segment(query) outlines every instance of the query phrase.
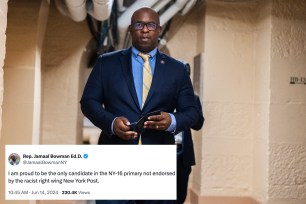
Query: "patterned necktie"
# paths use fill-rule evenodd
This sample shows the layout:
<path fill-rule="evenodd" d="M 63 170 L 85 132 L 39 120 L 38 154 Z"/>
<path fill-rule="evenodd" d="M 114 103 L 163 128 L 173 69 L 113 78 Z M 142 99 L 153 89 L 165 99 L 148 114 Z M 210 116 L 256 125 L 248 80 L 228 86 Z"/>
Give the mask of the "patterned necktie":
<path fill-rule="evenodd" d="M 143 78 L 142 95 L 142 109 L 143 107 L 145 102 L 152 82 L 152 71 L 149 63 L 149 59 L 150 55 L 141 53 L 139 53 L 139 56 L 144 60 L 143 69 Z"/>
<path fill-rule="evenodd" d="M 141 53 L 139 53 L 139 56 L 144 60 L 143 69 L 143 78 L 142 95 L 142 109 L 143 107 L 145 102 L 152 82 L 152 71 L 149 63 L 149 59 L 150 55 Z M 138 145 L 142 145 L 141 134 L 139 140 Z"/>

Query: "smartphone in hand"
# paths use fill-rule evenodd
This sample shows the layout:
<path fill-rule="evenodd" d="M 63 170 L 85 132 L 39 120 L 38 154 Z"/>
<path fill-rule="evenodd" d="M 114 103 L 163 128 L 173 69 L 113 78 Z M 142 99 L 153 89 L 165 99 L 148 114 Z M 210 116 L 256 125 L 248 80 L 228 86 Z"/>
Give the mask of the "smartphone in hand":
<path fill-rule="evenodd" d="M 130 124 L 129 127 L 130 125 L 130 130 L 134 131 L 138 133 L 141 133 L 143 129 L 144 123 L 145 122 L 149 119 L 147 118 L 154 115 L 160 115 L 161 113 L 161 111 L 160 110 L 156 111 L 150 112 L 143 116 L 136 122 Z"/>

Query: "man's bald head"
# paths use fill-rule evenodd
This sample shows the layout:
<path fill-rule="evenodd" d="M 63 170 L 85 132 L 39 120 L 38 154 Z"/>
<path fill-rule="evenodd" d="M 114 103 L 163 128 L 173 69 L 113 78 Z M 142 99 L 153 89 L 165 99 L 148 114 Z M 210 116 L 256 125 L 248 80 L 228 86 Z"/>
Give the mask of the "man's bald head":
<path fill-rule="evenodd" d="M 137 19 L 139 15 L 144 15 L 144 13 L 147 13 L 151 15 L 155 18 L 155 22 L 158 24 L 160 23 L 159 16 L 159 15 L 156 11 L 149 7 L 143 7 L 139 9 L 134 12 L 131 18 L 131 24 L 135 22 Z"/>

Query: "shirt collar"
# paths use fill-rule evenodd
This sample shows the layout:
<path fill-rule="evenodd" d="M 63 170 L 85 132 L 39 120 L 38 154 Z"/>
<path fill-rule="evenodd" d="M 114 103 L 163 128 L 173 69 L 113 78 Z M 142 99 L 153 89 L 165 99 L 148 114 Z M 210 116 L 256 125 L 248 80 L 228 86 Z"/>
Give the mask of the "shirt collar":
<path fill-rule="evenodd" d="M 139 53 L 140 53 L 140 51 L 136 49 L 136 48 L 132 46 L 132 55 L 136 58 L 137 58 Z M 150 58 L 154 58 L 157 52 L 157 48 L 154 49 L 148 53 L 146 53 L 150 55 Z"/>

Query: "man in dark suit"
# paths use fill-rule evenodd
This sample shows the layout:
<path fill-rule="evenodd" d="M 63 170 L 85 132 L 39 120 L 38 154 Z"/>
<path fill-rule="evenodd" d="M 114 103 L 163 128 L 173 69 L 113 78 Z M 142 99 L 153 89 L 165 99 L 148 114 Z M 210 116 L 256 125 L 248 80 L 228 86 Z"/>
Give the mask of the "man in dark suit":
<path fill-rule="evenodd" d="M 159 35 L 161 31 L 158 14 L 152 9 L 146 7 L 136 10 L 132 16 L 129 29 L 132 39 L 132 47 L 127 49 L 106 54 L 99 57 L 90 75 L 85 87 L 81 101 L 81 108 L 85 116 L 94 124 L 102 130 L 99 140 L 99 144 L 138 144 L 140 140 L 140 134 L 130 129 L 130 123 L 137 121 L 144 115 L 152 111 L 161 110 L 161 115 L 150 116 L 144 125 L 141 135 L 141 144 L 174 144 L 174 132 L 179 132 L 189 130 L 198 121 L 199 115 L 196 105 L 193 89 L 190 78 L 184 67 L 183 63 L 160 52 L 157 48 Z M 175 201 L 158 201 L 97 201 L 97 203 L 118 203 L 122 204 L 131 203 L 157 204 L 168 203 L 175 203 Z M 151 82 L 148 87 L 142 83 L 148 80 L 142 78 L 148 68 L 150 72 L 147 78 L 151 78 Z M 146 55 L 148 59 L 141 56 Z"/>
<path fill-rule="evenodd" d="M 187 195 L 189 175 L 190 175 L 192 169 L 191 167 L 196 164 L 195 163 L 195 158 L 193 142 L 192 138 L 191 129 L 185 130 L 187 131 L 182 132 L 175 136 L 175 138 L 177 145 L 177 204 L 183 204 L 185 200 Z M 201 103 L 199 98 L 196 94 L 195 96 L 197 108 L 198 111 L 200 116 L 198 120 L 191 128 L 195 130 L 199 130 L 202 128 L 204 121 L 204 117 L 203 115 Z M 190 75 L 190 67 L 188 63 L 186 63 L 185 68 Z"/>

